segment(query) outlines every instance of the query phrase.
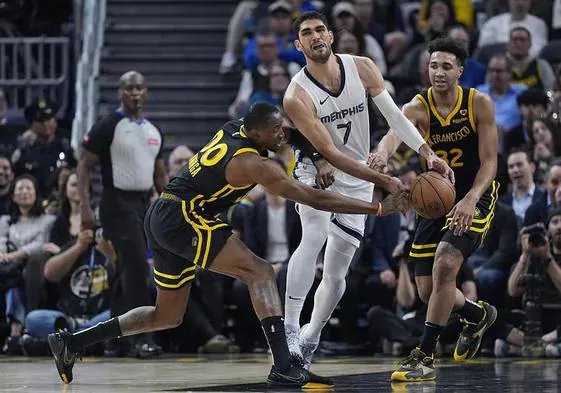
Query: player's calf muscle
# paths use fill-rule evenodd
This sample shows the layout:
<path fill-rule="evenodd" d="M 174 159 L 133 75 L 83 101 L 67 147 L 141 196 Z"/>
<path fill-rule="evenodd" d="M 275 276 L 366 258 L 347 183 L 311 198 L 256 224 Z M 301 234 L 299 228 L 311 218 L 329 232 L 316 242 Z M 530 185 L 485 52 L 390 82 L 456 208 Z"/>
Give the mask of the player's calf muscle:
<path fill-rule="evenodd" d="M 255 311 L 260 320 L 271 316 L 282 315 L 281 303 L 276 284 L 274 278 L 262 281 L 258 281 L 249 283 L 248 286 Z"/>

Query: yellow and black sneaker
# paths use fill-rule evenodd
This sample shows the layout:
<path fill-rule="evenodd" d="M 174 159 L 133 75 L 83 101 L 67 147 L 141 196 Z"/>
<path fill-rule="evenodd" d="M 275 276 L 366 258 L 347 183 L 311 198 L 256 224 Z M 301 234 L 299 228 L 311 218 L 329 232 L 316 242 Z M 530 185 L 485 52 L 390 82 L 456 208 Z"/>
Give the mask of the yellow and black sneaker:
<path fill-rule="evenodd" d="M 403 360 L 399 368 L 391 374 L 391 381 L 408 382 L 412 382 L 431 381 L 435 379 L 436 375 L 434 365 L 434 355 L 428 356 L 418 348 L 415 348 L 408 357 Z"/>
<path fill-rule="evenodd" d="M 61 379 L 65 384 L 69 384 L 73 378 L 73 373 L 72 371 L 75 360 L 81 357 L 80 353 L 70 351 L 68 344 L 68 338 L 71 334 L 63 331 L 57 333 L 49 334 L 48 341 L 51 351 L 55 359 L 56 366 Z"/>
<path fill-rule="evenodd" d="M 275 366 L 272 366 L 271 371 L 267 379 L 267 383 L 268 387 L 285 388 L 320 389 L 325 390 L 330 389 L 335 385 L 331 379 L 316 375 L 302 368 L 291 366 L 287 371 L 282 373 L 277 370 Z"/>
<path fill-rule="evenodd" d="M 461 320 L 464 327 L 458 339 L 454 353 L 454 359 L 458 362 L 462 362 L 472 358 L 476 355 L 481 343 L 483 335 L 493 324 L 497 317 L 497 310 L 494 306 L 482 301 L 477 302 L 484 308 L 484 317 L 477 323 L 470 322 L 464 319 Z"/>

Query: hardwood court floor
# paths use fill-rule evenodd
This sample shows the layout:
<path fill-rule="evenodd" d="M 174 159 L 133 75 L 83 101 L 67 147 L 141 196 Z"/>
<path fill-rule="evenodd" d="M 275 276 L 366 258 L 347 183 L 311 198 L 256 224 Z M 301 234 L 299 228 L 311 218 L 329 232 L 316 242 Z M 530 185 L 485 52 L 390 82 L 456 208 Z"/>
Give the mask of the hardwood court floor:
<path fill-rule="evenodd" d="M 258 392 L 269 391 L 263 383 L 270 368 L 269 356 L 229 356 L 181 357 L 168 357 L 157 360 L 143 361 L 132 359 L 109 360 L 102 358 L 85 358 L 74 367 L 74 381 L 69 385 L 63 385 L 58 376 L 53 361 L 47 358 L 0 357 L 0 392 L 66 392 L 70 393 L 143 392 Z M 404 384 L 390 383 L 389 377 L 398 359 L 379 357 L 360 357 L 356 358 L 334 358 L 320 359 L 311 367 L 314 372 L 327 376 L 333 376 L 336 384 L 334 392 L 371 392 L 426 393 L 444 392 L 457 393 L 491 392 L 536 393 L 557 393 L 561 390 L 558 386 L 561 370 L 561 361 L 520 359 L 499 360 L 482 358 L 460 365 L 447 360 L 438 361 L 438 380 L 434 382 Z"/>

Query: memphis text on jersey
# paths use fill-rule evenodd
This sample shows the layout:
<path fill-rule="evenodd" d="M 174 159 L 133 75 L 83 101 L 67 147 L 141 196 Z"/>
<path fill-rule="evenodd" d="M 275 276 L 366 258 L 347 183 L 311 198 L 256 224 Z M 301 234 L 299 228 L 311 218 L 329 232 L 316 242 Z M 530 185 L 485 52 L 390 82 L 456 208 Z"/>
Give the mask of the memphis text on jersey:
<path fill-rule="evenodd" d="M 351 116 L 363 112 L 365 109 L 365 105 L 363 101 L 359 104 L 349 108 L 338 111 L 333 112 L 328 115 L 320 117 L 322 123 L 328 123 L 343 119 L 348 116 Z"/>

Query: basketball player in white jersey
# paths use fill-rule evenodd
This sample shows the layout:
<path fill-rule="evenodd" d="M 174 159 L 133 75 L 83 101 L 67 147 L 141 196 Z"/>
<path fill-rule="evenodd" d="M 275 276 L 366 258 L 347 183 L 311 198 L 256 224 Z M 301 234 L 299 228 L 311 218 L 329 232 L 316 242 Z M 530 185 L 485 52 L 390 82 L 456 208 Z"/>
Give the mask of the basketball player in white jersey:
<path fill-rule="evenodd" d="M 383 77 L 373 62 L 369 58 L 332 54 L 333 33 L 328 30 L 325 16 L 316 12 L 305 12 L 294 23 L 296 48 L 304 53 L 307 65 L 292 79 L 284 98 L 284 108 L 296 127 L 311 143 L 316 151 L 311 158 L 299 158 L 294 174 L 297 179 L 310 185 L 315 185 L 316 168 L 311 160 L 322 157 L 337 169 L 331 191 L 368 201 L 372 200 L 374 183 L 393 194 L 401 192 L 403 187 L 398 180 L 378 172 L 365 165 L 369 156 L 370 138 L 367 93 L 371 96 L 392 129 L 396 130 L 404 142 L 426 159 L 429 169 L 434 169 L 453 179 L 453 173 L 444 161 L 438 158 L 425 142 L 418 131 L 399 110 L 384 87 Z M 345 277 L 353 256 L 362 239 L 366 217 L 362 215 L 333 214 L 298 205 L 303 231 L 301 243 L 289 261 L 285 305 L 285 327 L 290 351 L 293 359 L 302 363 L 308 369 L 313 355 L 318 345 L 321 332 L 345 290 Z M 313 283 L 316 259 L 327 239 L 322 280 L 316 292 L 311 321 L 300 330 L 300 315 L 304 301 Z"/>

